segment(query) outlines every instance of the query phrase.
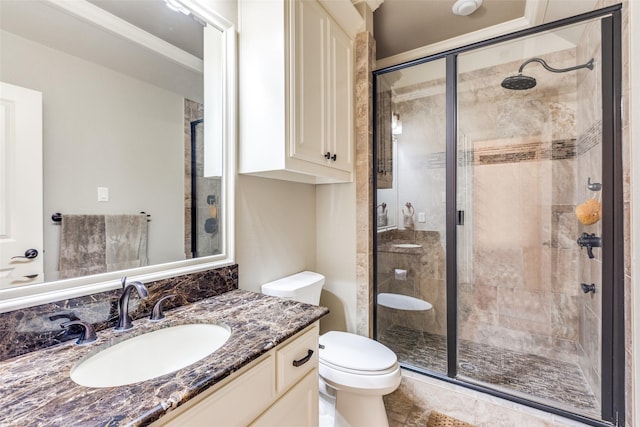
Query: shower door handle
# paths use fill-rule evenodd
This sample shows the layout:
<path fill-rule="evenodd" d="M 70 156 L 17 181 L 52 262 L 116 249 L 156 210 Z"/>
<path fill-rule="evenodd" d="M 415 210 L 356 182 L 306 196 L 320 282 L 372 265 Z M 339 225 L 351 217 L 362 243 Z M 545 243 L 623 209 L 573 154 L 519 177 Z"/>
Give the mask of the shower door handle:
<path fill-rule="evenodd" d="M 458 210 L 457 212 L 457 216 L 456 220 L 457 225 L 464 225 L 464 217 L 465 211 L 463 210 Z"/>

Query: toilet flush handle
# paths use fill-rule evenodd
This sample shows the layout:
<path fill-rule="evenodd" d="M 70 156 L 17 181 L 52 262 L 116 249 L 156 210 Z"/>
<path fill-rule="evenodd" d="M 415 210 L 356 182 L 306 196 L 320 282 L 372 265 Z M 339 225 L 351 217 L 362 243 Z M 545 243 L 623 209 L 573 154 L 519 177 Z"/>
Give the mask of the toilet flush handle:
<path fill-rule="evenodd" d="M 313 350 L 309 349 L 308 352 L 307 356 L 304 357 L 298 360 L 295 360 L 292 362 L 294 367 L 298 367 L 301 366 L 310 360 L 314 352 Z"/>

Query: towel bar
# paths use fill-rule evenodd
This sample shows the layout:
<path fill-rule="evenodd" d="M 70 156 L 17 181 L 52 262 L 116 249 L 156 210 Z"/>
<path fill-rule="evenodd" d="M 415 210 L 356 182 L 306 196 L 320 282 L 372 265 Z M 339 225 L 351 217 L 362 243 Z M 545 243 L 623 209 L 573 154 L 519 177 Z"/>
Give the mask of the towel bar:
<path fill-rule="evenodd" d="M 51 217 L 52 221 L 58 223 L 62 221 L 62 214 L 58 212 L 57 212 L 51 215 Z M 146 212 L 143 211 L 139 213 L 141 214 L 145 214 L 147 215 L 147 221 L 150 222 L 151 220 L 149 219 L 151 215 L 146 213 Z"/>

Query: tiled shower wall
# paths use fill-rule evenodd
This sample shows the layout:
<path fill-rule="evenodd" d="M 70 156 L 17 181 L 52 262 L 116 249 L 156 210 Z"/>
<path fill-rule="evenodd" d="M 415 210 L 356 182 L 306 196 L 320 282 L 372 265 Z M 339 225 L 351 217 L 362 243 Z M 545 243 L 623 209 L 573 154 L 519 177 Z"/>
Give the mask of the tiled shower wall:
<path fill-rule="evenodd" d="M 468 271 L 461 275 L 469 280 L 461 285 L 461 295 L 460 338 L 575 363 L 578 349 L 578 318 L 576 272 L 573 259 L 578 251 L 575 241 L 573 206 L 574 200 L 576 125 L 576 73 L 555 75 L 534 67 L 529 72 L 539 81 L 537 91 L 505 91 L 499 84 L 502 78 L 517 69 L 521 61 L 474 71 L 462 76 L 460 126 L 472 154 L 467 169 L 469 187 L 463 198 L 471 215 L 461 231 L 468 246 L 460 248 L 469 254 Z M 549 63 L 560 68 L 575 64 L 575 50 L 567 50 L 544 56 Z"/>
<path fill-rule="evenodd" d="M 411 296 L 428 302 L 434 307 L 430 311 L 404 311 L 378 306 L 378 334 L 384 334 L 387 328 L 395 325 L 404 326 L 416 330 L 446 336 L 446 308 L 445 255 L 439 232 L 420 230 L 390 230 L 378 234 L 378 293 L 385 292 Z M 400 248 L 393 245 L 398 243 L 413 243 L 421 246 L 416 248 Z M 406 271 L 406 277 L 402 275 L 396 277 L 396 270 Z"/>

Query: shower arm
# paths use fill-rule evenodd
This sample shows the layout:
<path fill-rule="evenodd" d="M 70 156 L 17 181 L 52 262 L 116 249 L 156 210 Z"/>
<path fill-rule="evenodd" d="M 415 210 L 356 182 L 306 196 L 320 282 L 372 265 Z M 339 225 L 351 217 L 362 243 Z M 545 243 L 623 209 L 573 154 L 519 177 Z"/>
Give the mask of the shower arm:
<path fill-rule="evenodd" d="M 521 74 L 524 67 L 528 64 L 532 62 L 538 62 L 547 70 L 551 72 L 558 73 L 562 73 L 579 69 L 584 68 L 588 68 L 593 71 L 594 65 L 593 65 L 595 59 L 591 59 L 585 64 L 580 65 L 567 68 L 559 69 L 554 68 L 549 66 L 543 59 L 539 58 L 531 58 L 523 63 L 519 68 L 518 73 Z"/>

